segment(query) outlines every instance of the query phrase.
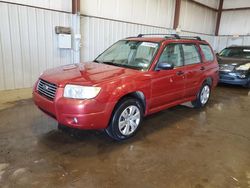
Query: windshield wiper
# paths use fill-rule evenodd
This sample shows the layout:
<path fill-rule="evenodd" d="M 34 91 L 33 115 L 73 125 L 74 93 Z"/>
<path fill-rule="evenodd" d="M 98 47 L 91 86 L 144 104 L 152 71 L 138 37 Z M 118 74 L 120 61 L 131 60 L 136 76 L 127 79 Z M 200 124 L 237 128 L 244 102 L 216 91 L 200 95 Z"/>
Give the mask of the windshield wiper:
<path fill-rule="evenodd" d="M 112 62 L 113 61 L 100 61 L 95 59 L 93 62 L 104 64 L 114 65 L 118 65 L 117 64 Z"/>
<path fill-rule="evenodd" d="M 100 63 L 111 65 L 119 66 L 120 65 L 111 61 L 103 61 Z"/>
<path fill-rule="evenodd" d="M 122 66 L 119 64 L 115 63 L 112 61 L 103 61 L 93 60 L 96 62 L 103 64 L 105 64 L 117 66 Z"/>
<path fill-rule="evenodd" d="M 139 70 L 143 69 L 141 67 L 137 67 L 125 64 L 121 64 L 115 63 L 112 61 L 101 61 L 95 60 L 93 61 L 101 64 L 103 64 L 112 65 L 120 67 L 125 67 L 134 69 Z"/>
<path fill-rule="evenodd" d="M 100 63 L 101 63 L 101 62 L 95 59 L 93 62 Z"/>

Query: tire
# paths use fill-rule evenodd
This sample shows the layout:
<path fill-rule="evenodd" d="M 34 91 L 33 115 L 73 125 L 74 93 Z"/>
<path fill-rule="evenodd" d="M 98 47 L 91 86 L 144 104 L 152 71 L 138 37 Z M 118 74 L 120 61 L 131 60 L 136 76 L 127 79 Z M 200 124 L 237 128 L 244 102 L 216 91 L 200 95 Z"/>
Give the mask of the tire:
<path fill-rule="evenodd" d="M 115 108 L 112 115 L 109 125 L 105 130 L 105 131 L 108 135 L 110 137 L 115 140 L 120 141 L 125 140 L 135 135 L 139 128 L 142 122 L 143 118 L 143 108 L 141 104 L 137 99 L 133 98 L 125 98 L 119 102 Z"/>
<path fill-rule="evenodd" d="M 192 101 L 192 105 L 196 108 L 200 108 L 205 106 L 208 102 L 210 98 L 211 92 L 211 88 L 210 84 L 206 83 L 204 83 L 200 89 L 198 94 L 196 100 Z"/>

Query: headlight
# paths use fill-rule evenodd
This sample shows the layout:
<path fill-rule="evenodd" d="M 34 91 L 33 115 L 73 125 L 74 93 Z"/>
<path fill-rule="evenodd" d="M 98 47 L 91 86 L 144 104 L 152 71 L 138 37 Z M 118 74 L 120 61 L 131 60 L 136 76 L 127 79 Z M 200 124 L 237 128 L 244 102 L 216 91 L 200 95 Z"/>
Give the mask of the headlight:
<path fill-rule="evenodd" d="M 65 86 L 64 91 L 64 97 L 68 98 L 81 99 L 91 99 L 96 97 L 99 93 L 101 89 L 100 87 L 83 86 L 75 85 L 74 85 L 69 84 Z"/>
<path fill-rule="evenodd" d="M 240 66 L 235 69 L 238 70 L 246 71 L 250 69 L 250 63 L 245 63 L 247 64 L 241 65 Z"/>

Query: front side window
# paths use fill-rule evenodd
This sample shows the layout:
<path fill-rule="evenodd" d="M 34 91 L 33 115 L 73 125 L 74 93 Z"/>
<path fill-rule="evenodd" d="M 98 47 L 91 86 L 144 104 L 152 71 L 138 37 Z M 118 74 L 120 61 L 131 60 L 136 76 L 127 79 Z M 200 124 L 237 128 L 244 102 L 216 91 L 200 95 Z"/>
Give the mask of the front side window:
<path fill-rule="evenodd" d="M 183 47 L 184 55 L 185 65 L 197 64 L 201 62 L 201 59 L 199 53 L 195 44 L 183 44 L 182 47 Z"/>
<path fill-rule="evenodd" d="M 112 46 L 108 49 L 95 60 L 95 62 L 110 64 L 117 66 L 126 67 L 134 69 L 143 70 L 147 70 L 150 66 L 153 59 L 157 51 L 159 46 L 158 43 L 150 42 L 137 41 L 121 40 L 123 41 L 119 41 Z"/>
<path fill-rule="evenodd" d="M 174 67 L 184 66 L 183 65 L 183 58 L 181 52 L 181 45 L 179 44 L 170 44 L 166 46 L 160 57 L 159 62 L 160 63 L 166 63 L 170 64 Z"/>
<path fill-rule="evenodd" d="M 213 53 L 211 49 L 208 45 L 202 45 L 204 44 L 200 45 L 200 47 L 205 57 L 205 60 L 208 61 L 213 61 L 214 59 L 214 57 Z"/>

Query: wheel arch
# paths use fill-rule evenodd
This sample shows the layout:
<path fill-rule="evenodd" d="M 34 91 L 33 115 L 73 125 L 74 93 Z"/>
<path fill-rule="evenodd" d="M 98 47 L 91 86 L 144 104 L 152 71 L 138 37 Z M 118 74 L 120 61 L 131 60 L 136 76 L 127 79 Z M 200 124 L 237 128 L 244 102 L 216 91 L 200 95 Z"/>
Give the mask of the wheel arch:
<path fill-rule="evenodd" d="M 117 106 L 118 103 L 126 98 L 134 98 L 138 100 L 141 104 L 142 105 L 144 114 L 145 114 L 146 110 L 146 98 L 143 92 L 141 91 L 133 91 L 135 92 L 131 92 L 124 95 L 120 97 L 115 106 Z"/>
<path fill-rule="evenodd" d="M 213 78 L 211 77 L 207 77 L 207 79 L 206 77 L 202 83 L 202 85 L 206 83 L 210 85 L 212 88 L 213 84 Z"/>

